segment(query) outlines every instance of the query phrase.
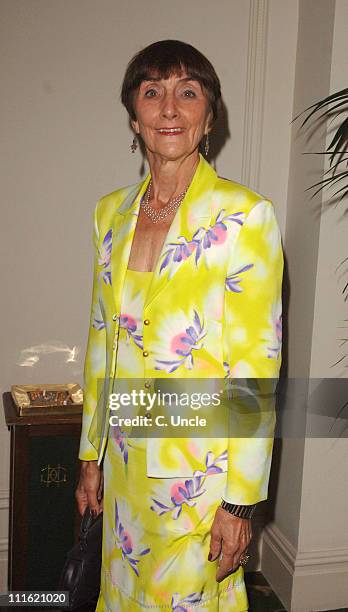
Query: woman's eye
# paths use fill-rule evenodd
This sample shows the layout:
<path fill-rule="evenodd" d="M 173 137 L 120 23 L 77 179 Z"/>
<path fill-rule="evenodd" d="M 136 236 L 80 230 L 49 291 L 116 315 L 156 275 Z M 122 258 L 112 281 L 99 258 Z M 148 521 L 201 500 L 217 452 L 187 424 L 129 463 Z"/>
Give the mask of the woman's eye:
<path fill-rule="evenodd" d="M 144 95 L 146 96 L 144 97 L 154 97 L 157 93 L 158 92 L 154 89 L 153 88 L 146 90 L 146 91 Z"/>
<path fill-rule="evenodd" d="M 183 93 L 185 97 L 196 97 L 196 93 L 193 90 L 189 89 L 185 89 Z"/>

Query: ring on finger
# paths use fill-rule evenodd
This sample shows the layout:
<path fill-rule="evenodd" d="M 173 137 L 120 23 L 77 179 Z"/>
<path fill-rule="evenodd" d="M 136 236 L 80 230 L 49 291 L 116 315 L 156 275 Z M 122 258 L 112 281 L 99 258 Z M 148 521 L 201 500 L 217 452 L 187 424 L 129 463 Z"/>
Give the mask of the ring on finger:
<path fill-rule="evenodd" d="M 250 558 L 250 555 L 246 554 L 242 554 L 239 562 L 241 566 L 245 566 L 248 562 Z"/>

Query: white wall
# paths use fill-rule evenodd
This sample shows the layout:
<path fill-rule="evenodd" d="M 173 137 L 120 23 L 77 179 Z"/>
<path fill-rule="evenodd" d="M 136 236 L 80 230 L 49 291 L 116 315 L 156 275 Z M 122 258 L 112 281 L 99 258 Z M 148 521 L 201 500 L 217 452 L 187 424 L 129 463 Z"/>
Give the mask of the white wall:
<path fill-rule="evenodd" d="M 288 375 L 297 379 L 297 386 L 309 399 L 311 409 L 338 411 L 342 397 L 337 379 L 347 377 L 345 353 L 347 348 L 339 339 L 347 335 L 341 327 L 347 317 L 347 309 L 341 294 L 345 278 L 337 274 L 336 267 L 347 255 L 347 220 L 342 213 L 346 207 L 344 203 L 338 208 L 324 206 L 321 194 L 312 199 L 305 189 L 320 179 L 327 166 L 323 156 L 303 156 L 304 152 L 323 150 L 328 141 L 325 122 L 320 129 L 298 132 L 298 121 L 292 130 L 285 241 L 290 287 L 288 323 Z M 273 523 L 266 528 L 262 569 L 288 609 L 294 612 L 346 608 L 348 604 L 348 533 L 346 527 L 348 503 L 347 489 L 348 469 L 347 465 L 348 443 L 344 438 L 283 438 Z M 293 115 L 331 93 L 347 86 L 347 42 L 348 4 L 343 0 L 300 0 Z M 328 430 L 334 421 L 321 416 L 314 419 Z M 291 410 L 296 420 L 300 394 L 297 390 Z M 324 379 L 322 386 L 319 377 L 333 382 L 330 388 Z M 332 435 L 340 435 L 336 424 Z M 307 414 L 307 424 L 314 416 Z"/>
<path fill-rule="evenodd" d="M 345 377 L 348 363 L 348 359 L 343 357 L 348 354 L 347 345 L 342 343 L 342 338 L 347 338 L 347 304 L 344 300 L 343 289 L 348 280 L 346 265 L 339 265 L 347 256 L 348 219 L 346 214 L 347 204 L 346 200 L 337 206 L 323 206 L 320 227 L 318 265 L 316 281 L 316 297 L 314 315 L 313 342 L 311 364 L 311 377 Z M 348 64 L 347 41 L 348 11 L 348 3 L 344 0 L 336 0 L 336 6 L 333 39 L 330 81 L 330 93 L 336 92 L 347 87 Z M 332 139 L 334 124 L 329 129 L 326 142 L 328 147 Z M 332 195 L 335 190 L 325 191 L 326 197 Z M 334 242 L 335 248 L 331 248 Z"/>
<path fill-rule="evenodd" d="M 335 587 L 336 599 L 330 598 L 330 603 L 338 607 L 348 606 L 348 532 L 347 528 L 348 502 L 347 486 L 348 478 L 348 441 L 346 431 L 341 439 L 306 439 L 303 472 L 303 487 L 301 504 L 299 538 L 299 550 L 305 554 L 309 560 L 307 574 L 319 565 L 326 581 L 321 580 L 321 588 L 316 587 L 318 580 L 311 578 L 311 587 L 317 594 L 311 600 L 323 609 L 328 599 L 326 593 Z M 347 305 L 342 294 L 343 287 L 348 278 L 343 273 L 348 267 L 336 269 L 347 256 L 348 219 L 344 213 L 347 207 L 347 200 L 336 206 L 322 206 L 318 251 L 310 374 L 312 379 L 327 378 L 332 380 L 326 400 L 328 409 L 336 415 L 347 400 L 347 395 L 341 396 L 342 382 L 334 380 L 347 378 L 347 343 L 342 343 L 342 338 L 347 338 Z M 347 87 L 348 63 L 347 42 L 348 4 L 343 0 L 336 0 L 332 50 L 330 82 L 330 94 Z M 302 593 L 305 577 L 299 581 L 294 593 L 294 603 L 303 600 Z M 332 138 L 333 125 L 326 140 L 328 146 Z M 324 195 L 324 202 L 335 191 L 331 190 Z M 333 512 L 328 512 L 328 504 L 333 503 Z M 339 435 L 338 422 L 333 429 Z M 327 426 L 335 425 L 332 418 Z"/>
<path fill-rule="evenodd" d="M 348 338 L 347 305 L 342 294 L 343 287 L 348 280 L 345 266 L 338 268 L 339 264 L 348 256 L 347 239 L 348 232 L 347 205 L 347 200 L 336 206 L 323 206 L 320 226 L 318 259 L 311 362 L 311 378 L 347 378 L 348 352 L 348 343 L 342 343 L 342 338 Z M 307 476 L 307 481 L 321 496 L 318 508 L 319 518 L 316 531 L 313 535 L 305 528 L 311 513 L 311 490 L 303 501 L 301 512 L 303 524 L 301 528 L 301 542 L 303 547 L 318 548 L 322 543 L 334 548 L 345 548 L 348 554 L 348 530 L 346 526 L 348 507 L 348 499 L 345 495 L 348 479 L 348 439 L 337 440 L 331 439 L 327 441 L 315 440 L 306 450 L 304 478 Z M 343 0 L 336 0 L 336 6 L 333 38 L 330 92 L 335 92 L 347 87 L 348 63 L 346 25 L 348 25 L 348 3 Z M 338 504 L 335 514 L 335 521 L 328 521 L 324 506 L 326 499 L 341 499 L 342 503 Z M 338 393 L 331 395 L 330 401 L 334 404 L 336 414 L 342 404 Z M 327 138 L 327 146 L 332 138 L 332 129 Z M 320 485 L 325 478 L 325 486 Z"/>
<path fill-rule="evenodd" d="M 295 76 L 297 35 L 298 29 L 298 0 L 270 0 L 268 11 L 266 66 L 263 116 L 262 129 L 262 147 L 260 155 L 260 183 L 262 190 L 270 196 L 276 207 L 278 221 L 285 237 L 286 211 L 286 205 L 288 194 L 289 169 L 291 137 L 291 122 L 293 118 L 293 96 Z"/>

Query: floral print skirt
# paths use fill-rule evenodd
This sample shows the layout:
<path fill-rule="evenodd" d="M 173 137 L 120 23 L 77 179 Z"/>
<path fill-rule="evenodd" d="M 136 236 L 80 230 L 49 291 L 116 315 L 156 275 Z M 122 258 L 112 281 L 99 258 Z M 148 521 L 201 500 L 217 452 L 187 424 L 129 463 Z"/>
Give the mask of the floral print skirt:
<path fill-rule="evenodd" d="M 192 478 L 157 478 L 147 476 L 146 439 L 131 438 L 117 427 L 111 427 L 104 459 L 104 503 L 103 554 L 100 595 L 96 612 L 136 612 L 142 610 L 169 610 L 177 612 L 201 611 L 210 612 L 243 612 L 249 609 L 242 566 L 218 585 L 215 578 L 217 562 L 208 562 L 211 524 L 225 488 L 227 473 L 221 470 L 227 454 L 216 456 L 210 450 L 202 459 L 202 465 L 198 465 L 196 456 Z M 143 306 L 152 274 L 127 270 L 122 300 L 121 330 L 119 340 L 117 378 L 132 378 L 130 385 L 134 385 L 134 377 L 143 377 Z"/>
<path fill-rule="evenodd" d="M 208 562 L 211 525 L 225 486 L 226 472 L 210 472 L 202 465 L 202 476 L 189 479 L 169 478 L 165 479 L 146 477 L 146 439 L 128 439 L 129 460 L 124 461 L 124 453 L 120 452 L 120 440 L 110 434 L 104 461 L 104 511 L 103 556 L 101 579 L 101 591 L 96 612 L 152 610 L 169 610 L 177 612 L 201 611 L 210 612 L 224 611 L 239 612 L 249 610 L 242 566 L 220 583 L 215 580 L 217 562 Z"/>

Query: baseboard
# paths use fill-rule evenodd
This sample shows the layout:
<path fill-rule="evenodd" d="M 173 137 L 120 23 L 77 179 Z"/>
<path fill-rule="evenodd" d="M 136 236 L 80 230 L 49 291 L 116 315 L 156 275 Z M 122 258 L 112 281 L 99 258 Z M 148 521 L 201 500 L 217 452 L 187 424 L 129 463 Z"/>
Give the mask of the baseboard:
<path fill-rule="evenodd" d="M 270 524 L 264 529 L 261 570 L 288 612 L 308 612 L 344 608 L 348 606 L 348 547 L 296 552 L 295 548 L 278 528 L 275 524 Z"/>
<path fill-rule="evenodd" d="M 293 579 L 296 555 L 296 549 L 277 527 L 273 522 L 265 527 L 263 535 L 263 540 L 261 570 L 266 579 L 270 584 L 282 603 L 286 610 L 290 611 Z"/>

